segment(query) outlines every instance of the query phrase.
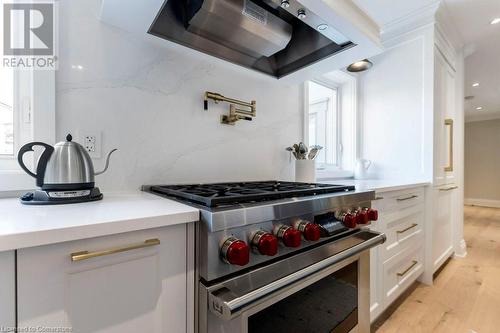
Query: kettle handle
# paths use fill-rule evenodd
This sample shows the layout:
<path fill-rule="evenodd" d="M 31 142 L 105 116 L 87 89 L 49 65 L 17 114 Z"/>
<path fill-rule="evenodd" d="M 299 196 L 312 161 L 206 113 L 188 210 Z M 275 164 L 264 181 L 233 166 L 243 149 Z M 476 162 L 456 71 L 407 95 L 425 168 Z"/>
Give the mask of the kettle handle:
<path fill-rule="evenodd" d="M 19 150 L 17 159 L 19 164 L 23 170 L 31 176 L 36 178 L 36 185 L 40 188 L 43 184 L 43 182 L 46 166 L 49 159 L 54 150 L 52 146 L 42 142 L 33 142 L 23 145 Z M 30 171 L 26 166 L 23 161 L 23 156 L 26 152 L 33 151 L 33 146 L 41 146 L 45 148 L 42 154 L 39 159 L 37 166 L 37 172 L 36 174 Z"/>

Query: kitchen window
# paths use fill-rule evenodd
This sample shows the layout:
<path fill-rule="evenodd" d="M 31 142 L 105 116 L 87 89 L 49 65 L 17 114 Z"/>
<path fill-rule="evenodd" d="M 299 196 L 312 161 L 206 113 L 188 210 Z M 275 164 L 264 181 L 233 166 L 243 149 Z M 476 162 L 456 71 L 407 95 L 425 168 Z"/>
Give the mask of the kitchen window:
<path fill-rule="evenodd" d="M 17 153 L 20 147 L 26 143 L 32 141 L 54 142 L 55 130 L 55 72 L 51 70 L 26 70 L 16 69 L 0 66 L 0 191 L 12 191 L 33 188 L 35 184 L 34 179 L 21 170 L 17 161 Z M 25 163 L 33 170 L 33 163 L 41 151 L 37 151 L 25 159 Z"/>
<path fill-rule="evenodd" d="M 305 104 L 304 135 L 307 145 L 319 145 L 324 148 L 316 158 L 317 175 L 319 179 L 351 177 L 356 153 L 356 79 L 350 75 L 340 71 L 326 74 L 317 80 L 305 82 Z"/>
<path fill-rule="evenodd" d="M 315 82 L 308 82 L 309 101 L 308 106 L 308 145 L 319 145 L 324 147 L 316 157 L 316 161 L 319 168 L 324 168 L 328 166 L 334 166 L 338 167 L 340 163 L 340 146 L 338 138 L 339 131 L 338 106 L 338 93 L 337 88 L 328 87 Z"/>
<path fill-rule="evenodd" d="M 14 153 L 14 103 L 14 73 L 12 69 L 2 67 L 0 70 L 0 87 L 1 85 L 0 94 L 0 156 L 4 158 L 7 157 L 12 157 Z"/>

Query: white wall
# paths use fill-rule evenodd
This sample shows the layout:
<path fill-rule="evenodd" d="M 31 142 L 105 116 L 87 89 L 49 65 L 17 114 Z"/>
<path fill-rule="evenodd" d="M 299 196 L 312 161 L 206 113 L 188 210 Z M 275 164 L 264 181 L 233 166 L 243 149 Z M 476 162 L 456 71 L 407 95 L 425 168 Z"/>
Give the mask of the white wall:
<path fill-rule="evenodd" d="M 428 149 L 432 143 L 433 81 L 433 27 L 429 26 L 408 34 L 390 42 L 391 45 L 386 52 L 372 59 L 374 66 L 368 71 L 360 75 L 360 99 L 362 133 L 361 156 L 373 162 L 370 171 L 372 177 L 376 178 L 401 179 L 411 179 L 428 181 L 432 180 L 432 149 Z"/>
<path fill-rule="evenodd" d="M 56 76 L 57 92 L 57 139 L 62 140 L 68 132 L 77 138 L 86 131 L 102 131 L 103 154 L 116 146 L 119 150 L 111 159 L 110 170 L 96 178 L 98 186 L 106 190 L 137 189 L 143 184 L 158 183 L 204 182 L 248 180 L 289 179 L 293 175 L 289 158 L 283 148 L 301 139 L 302 129 L 302 106 L 299 86 L 278 85 L 275 80 L 205 56 L 187 52 L 181 47 L 164 42 L 153 43 L 124 31 L 104 24 L 98 20 L 100 0 L 61 0 L 60 5 L 60 66 Z M 219 116 L 228 110 L 228 104 L 211 105 L 208 112 L 203 111 L 202 95 L 207 90 L 245 100 L 257 99 L 257 117 L 251 122 L 241 122 L 232 127 L 219 124 Z M 97 171 L 104 164 L 102 158 L 94 161 Z"/>
<path fill-rule="evenodd" d="M 465 193 L 466 203 L 472 204 L 500 206 L 500 177 L 499 173 L 500 167 L 500 119 L 495 120 L 472 122 L 465 123 Z"/>

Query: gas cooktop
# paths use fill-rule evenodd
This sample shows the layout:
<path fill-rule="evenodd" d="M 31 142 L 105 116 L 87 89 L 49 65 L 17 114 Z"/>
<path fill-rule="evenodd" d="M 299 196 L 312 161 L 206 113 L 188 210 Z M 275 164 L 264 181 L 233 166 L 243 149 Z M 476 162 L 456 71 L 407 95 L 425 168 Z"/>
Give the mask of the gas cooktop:
<path fill-rule="evenodd" d="M 355 190 L 355 186 L 336 185 L 312 183 L 306 183 L 279 181 L 259 181 L 255 182 L 238 182 L 206 184 L 174 185 L 155 185 L 149 187 L 149 191 L 159 194 L 175 197 L 181 199 L 208 207 L 217 207 L 227 205 L 232 205 L 251 202 L 259 202 L 303 196 L 310 196 L 322 194 L 351 191 Z"/>

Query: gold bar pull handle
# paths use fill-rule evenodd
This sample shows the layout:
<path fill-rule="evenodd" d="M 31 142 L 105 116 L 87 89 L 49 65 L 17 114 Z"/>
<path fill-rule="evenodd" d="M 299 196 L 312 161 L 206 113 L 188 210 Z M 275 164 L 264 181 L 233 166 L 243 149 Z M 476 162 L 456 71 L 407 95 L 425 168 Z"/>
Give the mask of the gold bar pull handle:
<path fill-rule="evenodd" d="M 413 224 L 402 230 L 397 230 L 396 232 L 399 234 L 404 233 L 409 230 L 419 225 L 415 223 L 413 223 Z"/>
<path fill-rule="evenodd" d="M 440 188 L 439 191 L 450 191 L 458 188 L 458 186 L 451 186 L 453 187 L 444 188 Z"/>
<path fill-rule="evenodd" d="M 405 201 L 413 199 L 418 198 L 418 195 L 413 195 L 403 198 L 398 198 L 396 199 L 398 202 Z"/>
<path fill-rule="evenodd" d="M 454 167 L 453 154 L 453 126 L 454 122 L 453 119 L 445 119 L 445 123 L 444 121 L 445 126 L 449 126 L 449 137 L 448 158 L 448 162 L 449 164 L 444 169 L 445 172 L 452 172 Z"/>
<path fill-rule="evenodd" d="M 413 268 L 419 263 L 417 262 L 419 261 L 413 260 L 411 265 L 403 271 L 402 272 L 398 272 L 397 275 L 399 277 L 401 277 L 405 275 Z"/>
<path fill-rule="evenodd" d="M 75 262 L 76 261 L 80 261 L 89 259 L 113 254 L 138 249 L 159 245 L 161 241 L 158 239 L 148 239 L 141 243 L 107 249 L 108 250 L 97 251 L 93 252 L 85 251 L 76 252 L 71 254 L 71 261 Z"/>

